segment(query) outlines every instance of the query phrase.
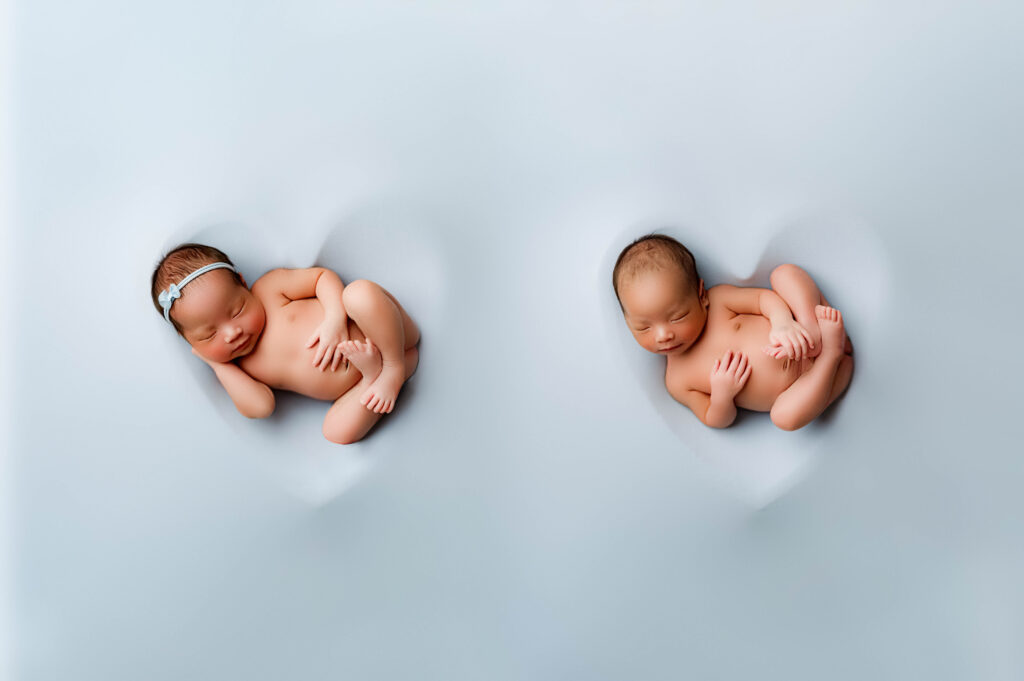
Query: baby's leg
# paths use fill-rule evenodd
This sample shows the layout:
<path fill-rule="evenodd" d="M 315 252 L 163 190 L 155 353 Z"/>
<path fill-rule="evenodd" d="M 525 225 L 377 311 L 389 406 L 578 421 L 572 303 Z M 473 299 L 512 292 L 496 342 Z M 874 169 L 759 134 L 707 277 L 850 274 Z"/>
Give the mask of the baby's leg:
<path fill-rule="evenodd" d="M 393 409 L 395 401 L 405 379 L 404 356 L 406 350 L 415 346 L 419 339 L 419 331 L 415 324 L 390 293 L 375 283 L 365 280 L 357 280 L 348 284 L 343 291 L 343 301 L 347 314 L 358 326 L 367 339 L 371 339 L 380 351 L 382 362 L 381 370 L 371 383 L 361 392 L 359 400 L 368 410 L 387 413 Z"/>
<path fill-rule="evenodd" d="M 353 346 L 348 347 L 349 352 L 347 356 L 352 364 L 363 373 L 362 380 L 335 401 L 327 413 L 323 425 L 323 435 L 330 441 L 341 444 L 350 444 L 361 440 L 384 414 L 368 410 L 360 401 L 361 395 L 369 388 L 380 373 L 381 361 L 379 352 L 369 343 L 349 341 Z M 418 361 L 418 350 L 414 347 L 405 351 L 403 358 L 405 379 L 415 371 Z M 375 363 L 378 370 L 372 370 Z"/>
<path fill-rule="evenodd" d="M 419 344 L 420 334 L 418 327 L 393 295 L 381 286 L 380 289 L 391 301 L 396 306 L 402 318 L 402 322 L 405 339 L 405 349 L 412 348 Z"/>
<path fill-rule="evenodd" d="M 816 357 L 821 353 L 821 332 L 815 313 L 815 306 L 827 304 L 813 279 L 800 267 L 790 264 L 784 264 L 774 269 L 770 277 L 772 289 L 787 303 L 796 321 L 808 331 L 814 344 L 807 356 Z"/>
<path fill-rule="evenodd" d="M 816 306 L 816 323 L 821 329 L 822 346 L 820 354 L 809 371 L 801 376 L 777 398 L 771 410 L 772 423 L 784 430 L 796 430 L 808 424 L 823 412 L 827 406 L 839 396 L 849 383 L 853 365 L 852 357 L 844 354 L 845 336 L 841 314 L 832 307 Z"/>

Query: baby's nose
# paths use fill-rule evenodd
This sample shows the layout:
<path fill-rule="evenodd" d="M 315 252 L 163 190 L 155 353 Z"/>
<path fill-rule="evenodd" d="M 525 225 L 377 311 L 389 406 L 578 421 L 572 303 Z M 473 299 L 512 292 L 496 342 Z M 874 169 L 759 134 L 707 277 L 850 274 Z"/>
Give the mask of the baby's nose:
<path fill-rule="evenodd" d="M 240 327 L 236 326 L 232 326 L 227 329 L 224 336 L 226 342 L 230 343 L 237 339 L 241 332 Z"/>
<path fill-rule="evenodd" d="M 662 327 L 658 327 L 657 332 L 657 339 L 660 341 L 667 341 L 673 339 L 674 335 L 670 327 L 664 326 Z"/>

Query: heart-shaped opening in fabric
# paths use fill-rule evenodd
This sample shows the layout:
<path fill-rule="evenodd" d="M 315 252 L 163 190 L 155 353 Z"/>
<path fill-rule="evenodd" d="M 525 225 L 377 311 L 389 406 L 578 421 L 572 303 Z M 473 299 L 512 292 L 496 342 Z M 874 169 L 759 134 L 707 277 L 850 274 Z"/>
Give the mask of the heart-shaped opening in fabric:
<path fill-rule="evenodd" d="M 282 226 L 220 223 L 180 231 L 165 243 L 165 251 L 183 242 L 198 242 L 216 247 L 228 254 L 250 284 L 272 268 L 323 266 L 338 272 L 344 282 L 368 278 L 388 288 L 416 320 L 425 338 L 444 315 L 447 265 L 443 243 L 424 209 L 392 202 L 362 206 L 322 229 L 299 230 Z M 239 414 L 210 369 L 192 355 L 187 342 L 163 328 L 168 358 L 183 363 L 209 401 L 211 414 L 225 423 L 249 456 L 290 492 L 312 506 L 327 503 L 363 478 L 371 468 L 400 446 L 389 433 L 415 405 L 420 375 L 415 375 L 403 388 L 396 411 L 381 421 L 362 442 L 349 445 L 332 444 L 322 436 L 322 422 L 330 403 L 278 391 L 276 413 L 264 420 L 250 420 Z"/>
<path fill-rule="evenodd" d="M 843 216 L 809 216 L 789 219 L 743 234 L 726 228 L 648 224 L 624 230 L 605 253 L 599 288 L 612 343 L 618 344 L 646 396 L 683 445 L 707 464 L 727 488 L 755 507 L 763 507 L 783 495 L 803 479 L 829 443 L 829 423 L 842 415 L 844 401 L 856 392 L 857 369 L 848 392 L 813 423 L 795 432 L 782 432 L 771 423 L 767 414 L 740 411 L 736 423 L 720 431 L 706 426 L 667 393 L 664 383 L 665 359 L 642 350 L 626 327 L 610 286 L 610 274 L 621 249 L 641 235 L 657 231 L 676 238 L 692 251 L 707 287 L 723 284 L 769 288 L 769 273 L 781 263 L 795 263 L 809 272 L 832 305 L 842 311 L 846 328 L 855 347 L 858 366 L 870 353 L 881 315 L 888 278 L 887 259 L 880 240 L 863 221 Z"/>

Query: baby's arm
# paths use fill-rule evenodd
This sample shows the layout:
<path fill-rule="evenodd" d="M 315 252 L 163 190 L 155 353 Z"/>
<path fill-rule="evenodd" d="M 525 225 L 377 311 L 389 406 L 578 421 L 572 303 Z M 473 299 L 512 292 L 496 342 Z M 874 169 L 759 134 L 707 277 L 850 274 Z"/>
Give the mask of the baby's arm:
<path fill-rule="evenodd" d="M 203 359 L 213 369 L 219 381 L 231 398 L 234 404 L 240 413 L 248 418 L 265 418 L 271 415 L 275 408 L 275 399 L 272 390 L 266 385 L 255 380 L 234 363 L 221 363 L 213 362 Z"/>
<path fill-rule="evenodd" d="M 769 320 L 771 327 L 769 334 L 769 344 L 763 350 L 769 355 L 778 358 L 785 356 L 801 360 L 815 346 L 811 335 L 804 326 L 796 322 L 790 308 L 782 298 L 772 290 L 757 288 L 742 288 L 729 285 L 721 285 L 715 287 L 717 301 L 736 314 L 760 314 Z"/>
<path fill-rule="evenodd" d="M 283 305 L 291 301 L 315 297 L 324 308 L 324 320 L 308 340 L 306 347 L 316 347 L 313 364 L 323 371 L 329 367 L 335 371 L 344 358 L 339 345 L 348 339 L 348 318 L 342 301 L 343 283 L 337 274 L 325 268 L 315 267 L 303 269 L 275 269 L 260 278 L 253 287 L 254 291 L 260 290 L 258 295 L 276 298 Z"/>
<path fill-rule="evenodd" d="M 792 264 L 783 264 L 774 269 L 770 277 L 772 289 L 778 294 L 789 307 L 794 317 L 811 335 L 812 348 L 816 348 L 818 352 L 811 352 L 812 357 L 819 354 L 821 346 L 821 330 L 815 309 L 819 305 L 829 306 L 811 276 L 801 268 Z"/>
<path fill-rule="evenodd" d="M 751 366 L 746 355 L 728 350 L 722 358 L 716 361 L 712 369 L 710 381 L 711 395 L 699 390 L 687 388 L 675 389 L 670 384 L 669 391 L 675 399 L 691 409 L 701 422 L 713 428 L 726 428 L 734 422 L 737 414 L 734 397 L 741 391 L 751 374 Z"/>

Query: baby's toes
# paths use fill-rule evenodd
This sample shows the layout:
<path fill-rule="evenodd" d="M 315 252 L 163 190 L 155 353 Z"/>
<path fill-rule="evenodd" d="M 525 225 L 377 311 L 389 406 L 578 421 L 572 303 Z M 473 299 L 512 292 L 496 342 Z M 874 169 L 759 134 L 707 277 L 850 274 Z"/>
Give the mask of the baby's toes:
<path fill-rule="evenodd" d="M 815 309 L 816 316 L 821 322 L 835 324 L 841 324 L 841 316 L 838 310 L 831 307 L 818 305 Z"/>

